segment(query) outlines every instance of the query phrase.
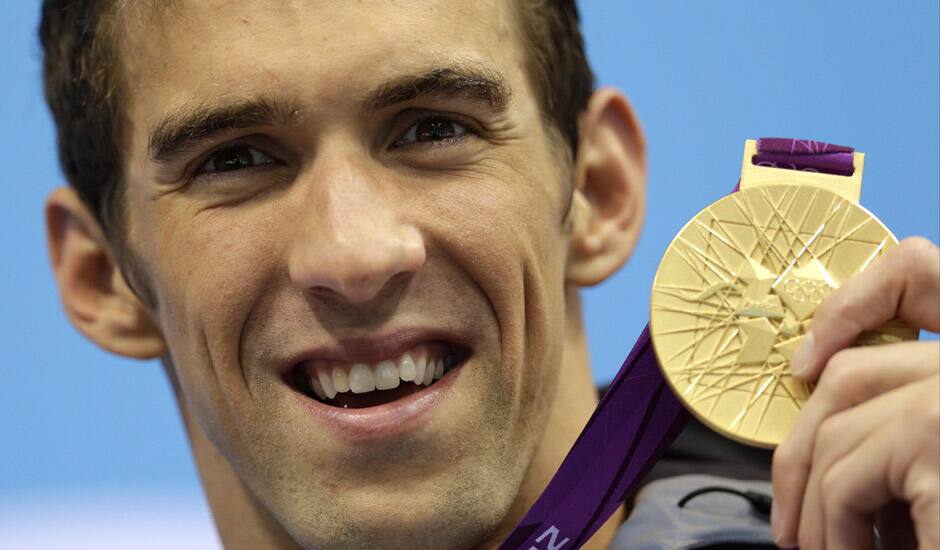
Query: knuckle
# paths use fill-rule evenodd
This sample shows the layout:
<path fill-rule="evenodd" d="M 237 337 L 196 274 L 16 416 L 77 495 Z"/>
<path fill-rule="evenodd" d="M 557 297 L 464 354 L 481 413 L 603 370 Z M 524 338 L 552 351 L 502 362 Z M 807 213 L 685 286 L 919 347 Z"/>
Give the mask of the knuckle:
<path fill-rule="evenodd" d="M 897 249 L 898 253 L 899 268 L 909 275 L 919 278 L 929 277 L 934 278 L 940 267 L 938 263 L 940 259 L 940 249 L 929 240 L 923 237 L 916 236 L 906 238 L 900 242 Z"/>
<path fill-rule="evenodd" d="M 827 361 L 814 394 L 819 393 L 826 401 L 827 407 L 833 411 L 837 411 L 856 402 L 860 396 L 869 395 L 875 390 L 877 374 L 872 371 L 873 364 L 870 358 L 866 357 L 867 350 L 863 348 L 847 348 L 838 351 Z"/>
<path fill-rule="evenodd" d="M 822 374 L 817 391 L 823 390 L 826 394 L 838 395 L 846 393 L 850 393 L 859 377 L 857 367 L 858 363 L 857 350 L 853 348 L 849 348 L 837 352 L 829 359 Z"/>
<path fill-rule="evenodd" d="M 930 505 L 940 505 L 937 501 L 940 494 L 940 472 L 936 469 L 923 468 L 915 478 L 911 482 L 910 498 L 909 502 Z M 939 521 L 940 516 L 937 516 Z"/>
<path fill-rule="evenodd" d="M 920 254 L 923 253 L 936 255 L 940 251 L 935 244 L 925 237 L 919 236 L 911 236 L 900 241 L 898 248 L 906 253 Z"/>
<path fill-rule="evenodd" d="M 860 317 L 860 305 L 854 300 L 847 299 L 844 293 L 836 290 L 820 303 L 816 311 L 813 316 L 812 324 L 815 329 L 822 325 L 827 325 L 836 324 L 840 326 L 848 326 L 853 327 L 857 325 Z"/>
<path fill-rule="evenodd" d="M 840 415 L 836 415 L 823 421 L 817 431 L 815 440 L 812 464 L 813 468 L 825 467 L 828 455 L 833 446 L 833 442 L 837 442 L 840 436 L 845 433 L 844 423 Z"/>
<path fill-rule="evenodd" d="M 935 396 L 927 395 L 923 401 L 923 406 L 918 406 L 910 407 L 907 412 L 907 416 L 906 420 L 909 425 L 916 428 L 924 443 L 940 440 L 940 400 Z"/>

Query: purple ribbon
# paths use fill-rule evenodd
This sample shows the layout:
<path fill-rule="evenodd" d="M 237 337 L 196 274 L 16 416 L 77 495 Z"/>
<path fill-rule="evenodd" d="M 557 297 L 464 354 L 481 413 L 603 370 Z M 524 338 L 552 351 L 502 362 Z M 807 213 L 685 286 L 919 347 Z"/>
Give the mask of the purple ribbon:
<path fill-rule="evenodd" d="M 545 490 L 520 523 L 501 546 L 500 550 L 529 549 L 574 549 L 582 545 L 625 500 L 686 424 L 690 416 L 669 388 L 660 371 L 652 346 L 647 325 L 570 452 Z"/>
<path fill-rule="evenodd" d="M 574 550 L 584 544 L 637 487 L 639 483 L 688 422 L 690 415 L 671 391 L 660 370 L 646 326 L 612 382 L 607 392 L 549 484 L 525 516 L 502 544 L 499 550 Z M 808 140 L 760 138 L 757 145 L 758 154 L 753 157 L 753 163 L 782 168 L 850 175 L 854 172 L 852 148 Z"/>
<path fill-rule="evenodd" d="M 850 176 L 854 173 L 853 148 L 810 140 L 803 140 L 784 138 L 760 138 L 757 142 L 757 154 L 752 157 L 753 164 L 760 166 L 826 173 L 846 176 Z"/>

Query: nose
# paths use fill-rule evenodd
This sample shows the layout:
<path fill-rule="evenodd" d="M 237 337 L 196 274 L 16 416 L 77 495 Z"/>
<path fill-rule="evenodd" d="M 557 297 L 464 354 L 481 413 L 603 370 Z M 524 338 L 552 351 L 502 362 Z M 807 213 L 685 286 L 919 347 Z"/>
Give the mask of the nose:
<path fill-rule="evenodd" d="M 336 295 L 352 303 L 364 303 L 376 298 L 391 281 L 415 274 L 427 259 L 422 233 L 412 224 L 404 223 L 391 192 L 383 193 L 381 188 L 346 163 L 331 170 L 319 170 L 302 207 L 304 214 L 289 256 L 289 273 L 294 284 L 305 290 Z"/>

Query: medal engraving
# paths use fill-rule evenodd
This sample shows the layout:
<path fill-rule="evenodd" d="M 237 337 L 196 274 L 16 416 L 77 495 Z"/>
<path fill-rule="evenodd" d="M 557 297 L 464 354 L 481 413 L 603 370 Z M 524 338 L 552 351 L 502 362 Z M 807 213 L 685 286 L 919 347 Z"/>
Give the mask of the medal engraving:
<path fill-rule="evenodd" d="M 789 376 L 789 362 L 810 326 L 813 313 L 826 296 L 898 242 L 888 229 L 862 207 L 828 190 L 814 186 L 770 185 L 739 191 L 720 200 L 703 210 L 682 229 L 665 253 L 652 287 L 650 331 L 659 362 L 668 382 L 687 407 L 706 424 L 729 437 L 751 445 L 772 447 L 781 442 L 813 388 Z M 860 344 L 915 338 L 917 332 L 897 324 L 862 336 Z"/>

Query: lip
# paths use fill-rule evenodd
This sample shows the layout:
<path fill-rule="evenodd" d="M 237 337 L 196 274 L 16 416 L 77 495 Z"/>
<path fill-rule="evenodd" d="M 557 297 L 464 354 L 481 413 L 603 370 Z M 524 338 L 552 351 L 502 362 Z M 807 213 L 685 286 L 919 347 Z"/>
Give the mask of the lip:
<path fill-rule="evenodd" d="M 351 444 L 363 444 L 376 441 L 392 439 L 420 428 L 430 422 L 433 410 L 437 408 L 449 394 L 466 361 L 473 355 L 464 339 L 451 331 L 417 328 L 410 328 L 369 335 L 364 337 L 356 336 L 339 339 L 333 344 L 311 348 L 295 355 L 285 362 L 284 373 L 289 373 L 302 362 L 312 360 L 333 361 L 351 363 L 375 363 L 385 359 L 396 358 L 421 343 L 439 342 L 448 346 L 461 356 L 461 363 L 425 389 L 397 400 L 373 407 L 344 409 L 327 405 L 308 396 L 287 384 L 295 399 L 317 423 L 330 429 L 336 437 Z"/>
<path fill-rule="evenodd" d="M 426 426 L 431 420 L 433 411 L 441 404 L 450 393 L 457 378 L 465 365 L 461 364 L 447 373 L 433 384 L 425 389 L 395 401 L 372 407 L 343 409 L 324 404 L 295 390 L 290 389 L 298 402 L 319 424 L 327 426 L 336 437 L 352 444 L 363 444 L 392 439 Z"/>

